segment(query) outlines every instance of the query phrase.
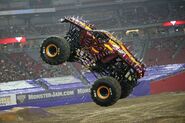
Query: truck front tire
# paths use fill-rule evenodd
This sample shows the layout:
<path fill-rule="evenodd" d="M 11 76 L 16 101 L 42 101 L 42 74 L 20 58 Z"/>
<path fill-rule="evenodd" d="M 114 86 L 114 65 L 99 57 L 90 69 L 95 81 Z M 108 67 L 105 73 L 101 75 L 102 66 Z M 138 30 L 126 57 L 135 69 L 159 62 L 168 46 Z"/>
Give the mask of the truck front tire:
<path fill-rule="evenodd" d="M 91 96 L 94 102 L 99 105 L 102 106 L 108 106 L 112 105 L 117 102 L 120 98 L 121 94 L 121 88 L 120 84 L 117 80 L 112 77 L 103 77 L 95 81 L 93 85 L 92 84 L 91 92 Z"/>

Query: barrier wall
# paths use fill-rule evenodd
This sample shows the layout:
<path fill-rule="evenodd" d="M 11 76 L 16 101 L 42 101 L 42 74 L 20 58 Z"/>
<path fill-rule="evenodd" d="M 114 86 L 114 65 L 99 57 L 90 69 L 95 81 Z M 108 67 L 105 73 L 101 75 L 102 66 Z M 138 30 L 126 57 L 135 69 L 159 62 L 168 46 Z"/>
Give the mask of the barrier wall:
<path fill-rule="evenodd" d="M 183 72 L 185 69 L 185 64 L 172 64 L 168 65 L 164 65 L 151 67 L 147 68 L 146 72 L 144 77 L 139 80 L 139 84 L 140 83 L 136 88 L 135 86 L 134 90 L 130 96 L 134 97 L 137 96 L 141 96 L 153 94 L 159 90 L 160 90 L 160 87 L 156 86 L 160 84 L 155 85 L 155 82 L 160 81 L 161 81 L 160 85 L 161 84 L 165 85 L 166 87 L 171 86 L 173 86 L 175 83 L 175 81 L 174 81 L 170 83 L 166 82 L 167 83 L 163 83 L 163 79 L 166 79 L 172 76 L 174 77 L 174 79 L 178 81 L 179 80 L 179 76 L 175 76 L 179 73 Z M 180 82 L 182 86 L 182 87 L 180 88 L 185 88 L 185 81 L 182 81 Z M 178 86 L 177 88 L 172 91 L 178 91 Z M 160 93 L 165 91 L 161 89 Z M 180 78 L 183 79 L 183 78 L 184 77 Z M 180 89 L 182 90 L 184 89 Z M 171 84 L 173 85 L 170 85 Z"/>
<path fill-rule="evenodd" d="M 60 105 L 65 105 L 69 104 L 82 103 L 92 101 L 89 93 L 90 91 L 90 83 L 89 85 L 85 85 L 78 79 L 72 76 L 64 76 L 66 77 L 50 78 L 45 78 L 36 80 L 18 81 L 6 83 L 1 83 L 0 86 L 0 110 L 7 109 L 17 106 L 29 106 L 46 107 Z"/>
<path fill-rule="evenodd" d="M 65 105 L 79 103 L 91 102 L 92 100 L 90 94 L 89 95 L 91 85 L 96 78 L 92 73 L 85 73 L 84 75 L 89 83 L 85 84 L 79 79 L 72 76 L 68 76 L 55 78 L 44 78 L 35 80 L 19 81 L 4 83 L 0 83 L 0 110 L 8 109 L 17 106 L 28 106 L 47 107 L 61 105 Z M 184 72 L 182 76 L 180 73 L 185 70 L 185 64 L 175 64 L 173 65 L 168 65 L 158 66 L 147 68 L 146 74 L 143 78 L 139 80 L 139 86 L 135 87 L 130 97 L 142 96 L 151 94 L 164 92 L 165 90 L 161 88 L 161 84 L 167 87 L 167 86 L 172 87 L 169 85 L 174 85 L 175 80 L 179 80 L 181 84 L 175 89 L 167 89 L 170 91 L 174 91 L 181 87 L 185 88 Z M 168 82 L 166 78 L 170 78 Z M 165 78 L 165 81 L 162 79 Z"/>
<path fill-rule="evenodd" d="M 168 92 L 181 91 L 185 91 L 185 72 L 181 72 L 183 73 L 178 73 L 175 75 L 169 76 L 171 77 L 164 78 L 164 79 L 151 82 L 151 83 L 150 86 L 151 84 L 150 94 L 156 94 L 164 92 Z"/>

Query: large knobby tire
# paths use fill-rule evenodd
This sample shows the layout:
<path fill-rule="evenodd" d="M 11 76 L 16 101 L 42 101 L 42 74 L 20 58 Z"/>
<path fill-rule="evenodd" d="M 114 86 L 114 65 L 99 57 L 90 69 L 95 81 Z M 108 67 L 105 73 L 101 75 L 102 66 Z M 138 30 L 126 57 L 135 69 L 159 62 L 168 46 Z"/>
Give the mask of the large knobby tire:
<path fill-rule="evenodd" d="M 50 37 L 44 40 L 40 49 L 40 52 L 42 60 L 51 65 L 58 65 L 63 63 L 68 60 L 68 59 L 70 55 L 70 46 L 68 42 L 63 38 L 55 37 Z"/>
<path fill-rule="evenodd" d="M 128 97 L 133 90 L 133 87 L 127 83 L 121 83 L 121 95 L 120 99 Z"/>
<path fill-rule="evenodd" d="M 121 94 L 121 88 L 120 84 L 117 80 L 112 77 L 103 77 L 95 81 L 93 85 L 92 84 L 91 92 L 91 96 L 94 102 L 99 105 L 102 106 L 110 106 L 117 102 L 120 98 Z"/>
<path fill-rule="evenodd" d="M 72 52 L 69 57 L 67 61 L 70 62 L 74 62 L 79 59 L 75 58 L 76 54 L 76 52 Z"/>

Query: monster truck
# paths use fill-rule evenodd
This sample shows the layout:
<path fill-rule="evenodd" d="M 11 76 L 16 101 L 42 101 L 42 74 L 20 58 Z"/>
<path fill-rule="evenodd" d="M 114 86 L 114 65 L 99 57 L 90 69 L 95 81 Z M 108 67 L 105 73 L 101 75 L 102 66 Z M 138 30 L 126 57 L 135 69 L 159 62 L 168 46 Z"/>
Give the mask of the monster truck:
<path fill-rule="evenodd" d="M 94 25 L 80 18 L 74 17 L 66 17 L 60 20 L 63 24 L 65 22 L 69 24 L 69 29 L 67 33 L 63 38 L 55 36 L 49 37 L 43 41 L 40 52 L 42 60 L 51 65 L 57 65 L 61 64 L 65 62 L 79 62 L 86 67 L 93 73 L 98 73 L 99 77 L 97 79 L 93 84 L 91 88 L 91 97 L 95 103 L 101 106 L 109 106 L 114 104 L 118 99 L 127 97 L 132 91 L 134 87 L 138 84 L 137 80 L 144 76 L 145 69 L 145 65 L 135 58 L 125 45 L 111 34 L 110 32 L 103 30 L 97 30 Z"/>

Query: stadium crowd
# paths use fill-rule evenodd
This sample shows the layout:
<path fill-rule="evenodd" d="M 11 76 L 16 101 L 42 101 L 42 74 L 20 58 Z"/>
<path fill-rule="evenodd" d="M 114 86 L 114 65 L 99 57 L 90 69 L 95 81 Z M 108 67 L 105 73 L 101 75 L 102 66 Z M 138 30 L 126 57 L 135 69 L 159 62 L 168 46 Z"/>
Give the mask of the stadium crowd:
<path fill-rule="evenodd" d="M 35 60 L 30 56 L 23 52 L 19 52 L 21 53 L 2 53 L 0 54 L 1 58 L 0 63 L 0 82 L 15 81 L 15 80 L 36 79 L 42 77 L 46 78 L 51 77 L 56 77 L 61 76 L 68 75 L 72 74 L 72 72 L 69 65 L 67 64 L 56 66 L 47 65 L 42 62 L 41 59 Z M 178 63 L 184 63 L 185 61 L 185 57 L 183 57 L 185 52 L 185 36 L 178 36 L 176 37 L 162 38 L 152 39 L 147 51 L 145 55 L 144 56 L 144 63 L 148 66 Z M 78 64 L 74 64 L 75 68 L 81 69 L 81 68 Z M 133 48 L 134 43 L 130 42 L 129 41 L 129 45 Z"/>
<path fill-rule="evenodd" d="M 185 62 L 185 56 L 184 58 L 185 48 L 185 36 L 177 36 L 177 37 L 159 38 L 151 40 L 151 43 L 144 57 L 144 59 L 145 63 L 149 66 L 158 65 L 166 64 L 183 63 Z"/>
<path fill-rule="evenodd" d="M 152 4 L 139 4 L 135 6 L 131 3 L 129 7 L 126 3 L 124 7 L 119 7 L 112 5 L 113 9 L 100 7 L 91 8 L 86 11 L 80 11 L 77 13 L 68 13 L 70 14 L 83 16 L 86 19 L 91 20 L 93 24 L 97 25 L 98 29 L 108 29 L 124 27 L 142 26 L 146 25 L 150 26 L 167 21 L 177 19 L 185 19 L 184 13 L 185 9 L 184 5 L 175 4 L 171 4 L 161 3 L 155 6 Z M 28 41 L 26 45 L 21 46 L 17 45 L 11 47 L 12 49 L 15 48 L 20 50 L 19 52 L 9 52 L 5 49 L 8 49 L 8 45 L 5 47 L 0 44 L 0 82 L 4 82 L 20 80 L 31 79 L 36 79 L 42 77 L 54 77 L 68 75 L 72 74 L 71 65 L 67 64 L 56 66 L 45 65 L 39 58 L 35 59 L 30 55 L 20 49 L 39 49 L 38 44 L 35 43 L 38 41 Z M 155 38 L 151 38 L 150 35 L 144 35 L 146 42 L 149 46 L 142 56 L 144 56 L 144 62 L 149 66 L 165 64 L 181 63 L 185 63 L 185 57 L 183 57 L 185 52 L 185 36 L 160 37 L 158 33 Z M 19 35 L 29 36 L 52 35 L 62 33 L 64 33 L 67 28 L 65 25 L 62 25 L 55 22 L 48 24 L 46 21 L 49 19 L 43 18 L 46 16 L 38 15 L 25 16 L 31 19 L 29 21 L 25 20 L 21 25 L 19 21 L 19 25 L 11 24 L 11 19 L 20 20 L 17 16 L 6 18 L 6 16 L 0 17 L 0 38 L 9 37 L 13 37 Z M 56 21 L 62 15 L 62 11 L 57 11 L 51 18 Z M 137 42 L 133 41 L 130 41 L 129 44 L 133 50 Z M 6 10 L 5 6 L 0 5 L 0 10 Z M 82 69 L 78 64 L 74 64 L 75 68 Z M 33 7 L 37 8 L 41 7 L 34 3 Z M 122 35 L 125 30 L 116 32 Z M 38 20 L 39 24 L 34 23 L 33 19 Z M 89 5 L 95 2 L 83 2 Z M 56 4 L 57 9 L 60 4 Z M 38 53 L 33 55 L 39 55 L 39 51 Z M 140 46 L 139 42 L 137 45 Z M 169 9 L 169 5 L 170 7 L 170 12 Z M 5 4 L 7 3 L 5 0 Z"/>
<path fill-rule="evenodd" d="M 72 15 L 75 15 L 85 17 L 83 18 L 89 20 L 94 24 L 95 24 L 101 29 L 109 29 L 121 27 L 139 26 L 144 25 L 161 23 L 167 21 L 176 19 L 181 20 L 185 19 L 184 13 L 185 9 L 184 3 L 180 4 L 173 3 L 169 5 L 165 3 L 158 3 L 155 5 L 152 3 L 147 3 L 139 5 L 141 4 L 136 5 L 130 4 L 127 6 L 123 4 L 123 7 L 116 6 L 112 5 L 114 9 L 94 8 L 88 9 L 85 11 L 79 11 L 78 13 L 74 12 Z M 35 35 L 42 35 L 55 34 L 62 33 L 65 28 L 63 25 L 59 25 L 57 21 L 60 18 L 65 16 L 62 11 L 58 11 L 54 14 L 49 14 L 49 16 L 43 15 L 32 15 L 28 16 L 25 18 L 19 19 L 22 17 L 17 16 L 6 18 L 7 17 L 2 17 L 2 24 L 0 23 L 2 26 L 0 29 L 0 37 L 8 37 L 18 35 L 28 35 L 26 36 Z M 12 19 L 18 22 L 20 23 L 16 25 L 12 23 Z M 37 23 L 36 19 L 40 22 L 37 25 L 36 21 Z M 71 15 L 71 13 L 67 14 Z M 5 28 L 1 28 L 4 26 Z M 6 28 L 7 26 L 10 28 Z M 11 23 L 6 23 L 9 22 Z"/>
<path fill-rule="evenodd" d="M 56 77 L 60 76 L 69 75 L 70 73 L 68 65 L 67 67 L 63 65 L 57 66 L 46 66 L 44 63 L 38 62 L 30 57 L 28 54 L 22 52 L 20 53 L 0 53 L 1 58 L 0 63 L 0 82 L 4 82 L 20 80 L 34 79 L 41 78 Z"/>

